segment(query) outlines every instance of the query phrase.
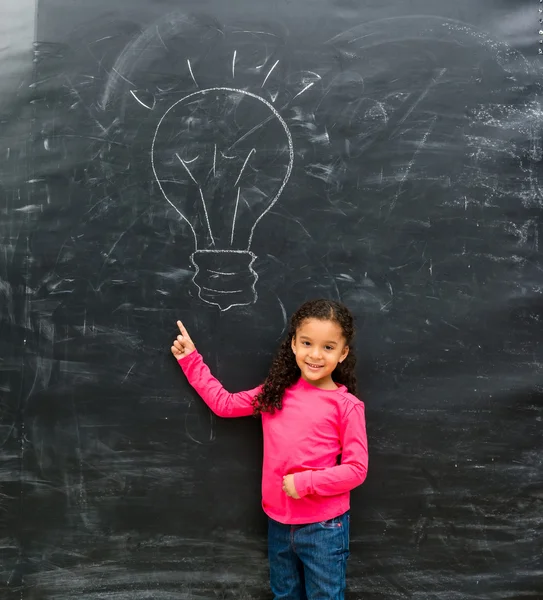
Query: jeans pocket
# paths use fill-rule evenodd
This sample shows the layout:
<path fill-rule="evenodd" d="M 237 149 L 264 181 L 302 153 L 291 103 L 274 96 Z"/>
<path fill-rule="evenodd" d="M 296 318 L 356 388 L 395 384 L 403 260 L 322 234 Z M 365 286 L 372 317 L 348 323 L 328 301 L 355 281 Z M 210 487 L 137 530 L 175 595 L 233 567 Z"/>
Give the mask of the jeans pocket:
<path fill-rule="evenodd" d="M 328 520 L 319 522 L 320 526 L 326 529 L 337 529 L 342 527 L 342 523 L 337 517 Z"/>

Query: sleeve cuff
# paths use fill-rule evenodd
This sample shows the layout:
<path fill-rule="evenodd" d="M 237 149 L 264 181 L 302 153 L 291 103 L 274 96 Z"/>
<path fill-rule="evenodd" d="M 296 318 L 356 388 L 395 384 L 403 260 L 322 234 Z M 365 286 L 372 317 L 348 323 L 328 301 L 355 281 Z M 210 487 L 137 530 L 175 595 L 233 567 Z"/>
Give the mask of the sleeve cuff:
<path fill-rule="evenodd" d="M 178 364 L 183 368 L 193 363 L 193 361 L 199 357 L 199 354 L 197 350 L 194 350 L 194 351 L 187 355 L 177 360 Z"/>
<path fill-rule="evenodd" d="M 309 470 L 300 472 L 294 474 L 294 485 L 299 496 L 303 497 L 309 494 L 313 493 L 312 476 L 313 472 Z"/>

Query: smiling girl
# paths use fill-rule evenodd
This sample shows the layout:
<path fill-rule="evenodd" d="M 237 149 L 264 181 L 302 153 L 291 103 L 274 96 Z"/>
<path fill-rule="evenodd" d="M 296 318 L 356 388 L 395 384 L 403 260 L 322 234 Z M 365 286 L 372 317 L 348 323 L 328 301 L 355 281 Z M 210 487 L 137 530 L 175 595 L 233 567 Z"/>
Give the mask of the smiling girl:
<path fill-rule="evenodd" d="M 280 347 L 263 384 L 252 390 L 229 394 L 211 373 L 182 323 L 178 321 L 180 333 L 170 348 L 190 383 L 214 413 L 222 417 L 261 416 L 264 438 L 262 489 L 262 507 L 268 518 L 268 547 L 271 587 L 275 600 L 344 600 L 346 565 L 349 554 L 349 523 L 350 491 L 364 481 L 367 473 L 368 459 L 364 404 L 358 399 L 353 349 L 354 327 L 352 314 L 344 305 L 334 301 L 320 299 L 306 302 L 292 315 L 288 334 Z"/>

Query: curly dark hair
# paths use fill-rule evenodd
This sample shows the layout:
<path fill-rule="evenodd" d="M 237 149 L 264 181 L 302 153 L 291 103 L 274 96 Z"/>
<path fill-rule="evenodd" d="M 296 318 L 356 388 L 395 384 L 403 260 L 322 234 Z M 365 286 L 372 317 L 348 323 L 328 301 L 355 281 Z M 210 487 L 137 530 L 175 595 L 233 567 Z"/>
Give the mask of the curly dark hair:
<path fill-rule="evenodd" d="M 355 332 L 353 316 L 347 307 L 338 302 L 326 299 L 317 299 L 306 302 L 292 315 L 289 326 L 288 334 L 282 342 L 275 356 L 261 391 L 253 400 L 253 407 L 255 416 L 265 412 L 273 413 L 277 410 L 281 410 L 284 391 L 298 380 L 301 373 L 292 350 L 291 342 L 302 323 L 307 319 L 329 320 L 338 324 L 341 328 L 347 344 L 350 350 L 344 361 L 338 364 L 332 374 L 333 380 L 337 383 L 345 385 L 351 394 L 357 395 L 357 383 L 355 369 L 356 359 L 352 346 Z"/>

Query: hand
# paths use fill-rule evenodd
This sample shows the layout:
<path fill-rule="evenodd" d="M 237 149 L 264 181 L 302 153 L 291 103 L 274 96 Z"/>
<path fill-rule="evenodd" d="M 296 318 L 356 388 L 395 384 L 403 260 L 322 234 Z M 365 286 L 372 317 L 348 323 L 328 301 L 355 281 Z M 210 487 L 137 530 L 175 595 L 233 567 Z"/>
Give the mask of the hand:
<path fill-rule="evenodd" d="M 187 331 L 181 322 L 182 321 L 177 321 L 177 325 L 179 329 L 180 333 L 174 341 L 172 346 L 171 351 L 175 358 L 178 360 L 187 356 L 196 350 L 195 346 Z"/>
<path fill-rule="evenodd" d="M 288 474 L 283 477 L 283 484 L 282 488 L 285 493 L 290 497 L 294 499 L 299 499 L 300 497 L 297 492 L 294 483 L 294 474 Z"/>

